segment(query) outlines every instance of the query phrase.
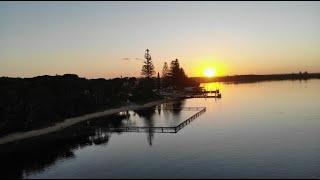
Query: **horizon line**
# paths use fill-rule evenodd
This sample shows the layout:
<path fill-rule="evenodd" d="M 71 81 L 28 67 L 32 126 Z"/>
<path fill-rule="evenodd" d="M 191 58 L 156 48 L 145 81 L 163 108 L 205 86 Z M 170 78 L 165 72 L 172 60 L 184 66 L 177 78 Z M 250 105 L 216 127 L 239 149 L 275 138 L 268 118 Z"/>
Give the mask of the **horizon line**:
<path fill-rule="evenodd" d="M 205 78 L 210 79 L 222 77 L 239 76 L 258 76 L 283 75 L 300 74 L 300 72 L 302 73 L 303 74 L 306 72 L 309 74 L 320 74 L 320 72 L 311 72 L 305 71 L 303 72 L 301 71 L 299 72 L 285 73 L 266 74 L 240 74 L 226 75 L 222 75 L 210 77 L 202 76 L 191 76 L 187 78 Z M 26 79 L 39 77 L 44 76 L 50 76 L 52 77 L 57 76 L 72 75 L 76 75 L 80 78 L 91 79 L 104 79 L 109 80 L 107 79 L 125 78 L 144 78 L 140 76 L 139 77 L 135 76 L 119 76 L 111 78 L 102 78 L 104 77 L 96 78 L 88 78 L 84 76 L 79 76 L 78 74 L 66 73 L 65 74 L 47 75 L 49 74 L 40 75 L 29 77 L 20 77 L 0 76 L 0 78 L 17 78 Z M 157 77 L 155 76 L 154 76 L 155 78 Z"/>

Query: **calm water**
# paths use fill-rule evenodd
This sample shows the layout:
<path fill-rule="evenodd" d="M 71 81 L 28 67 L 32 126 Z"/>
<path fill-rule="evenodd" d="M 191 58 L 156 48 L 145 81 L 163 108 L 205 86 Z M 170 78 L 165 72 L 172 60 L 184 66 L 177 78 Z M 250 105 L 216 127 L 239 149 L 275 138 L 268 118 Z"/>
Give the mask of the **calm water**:
<path fill-rule="evenodd" d="M 213 89 L 219 88 L 222 93 L 222 99 L 188 99 L 175 104 L 174 107 L 186 107 L 207 106 L 207 111 L 177 133 L 162 133 L 146 132 L 142 133 L 130 132 L 110 132 L 99 127 L 146 126 L 175 126 L 196 112 L 185 110 L 164 110 L 164 107 L 172 106 L 165 104 L 152 110 L 129 111 L 129 116 L 123 117 L 108 117 L 95 121 L 91 121 L 89 125 L 85 123 L 55 135 L 60 138 L 73 137 L 73 139 L 63 140 L 34 140 L 39 142 L 22 142 L 11 145 L 7 153 L 2 153 L 1 166 L 3 170 L 0 176 L 7 176 L 25 178 L 170 178 L 320 178 L 320 80 L 311 80 L 307 81 L 279 81 L 244 84 L 223 84 L 219 83 L 203 84 L 206 88 Z"/>

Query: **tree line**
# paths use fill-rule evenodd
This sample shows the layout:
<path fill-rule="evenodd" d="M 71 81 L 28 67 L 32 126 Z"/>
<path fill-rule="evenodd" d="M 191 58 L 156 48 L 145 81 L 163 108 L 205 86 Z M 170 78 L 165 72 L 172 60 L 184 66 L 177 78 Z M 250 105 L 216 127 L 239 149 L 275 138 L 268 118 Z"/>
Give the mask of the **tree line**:
<path fill-rule="evenodd" d="M 180 90 L 188 86 L 197 86 L 200 84 L 190 78 L 189 79 L 184 70 L 181 66 L 178 59 L 175 59 L 170 62 L 170 68 L 167 62 L 164 62 L 164 64 L 162 68 L 162 73 L 161 78 L 159 73 L 158 73 L 156 78 L 154 78 L 155 73 L 156 74 L 154 65 L 153 64 L 151 56 L 148 48 L 145 53 L 145 59 L 144 63 L 142 67 L 141 73 L 144 77 L 148 83 L 145 83 L 150 86 L 159 90 L 176 89 Z"/>
<path fill-rule="evenodd" d="M 180 65 L 178 59 L 174 60 L 170 63 L 170 68 L 166 62 L 163 68 L 162 77 L 159 72 L 156 77 L 153 63 L 148 49 L 145 54 L 145 61 L 143 65 L 141 73 L 145 78 L 127 77 L 123 78 L 105 79 L 101 78 L 97 79 L 88 79 L 79 77 L 74 74 L 70 74 L 51 76 L 46 75 L 30 78 L 20 78 L 0 77 L 0 136 L 6 134 L 18 131 L 25 131 L 48 126 L 68 118 L 109 108 L 122 106 L 131 103 L 142 103 L 163 98 L 158 91 L 173 88 L 178 89 L 196 82 L 187 77 L 183 69 Z"/>
<path fill-rule="evenodd" d="M 6 134 L 18 131 L 25 131 L 48 126 L 68 118 L 78 116 L 84 114 L 121 106 L 131 102 L 136 103 L 142 103 L 161 98 L 152 92 L 148 92 L 144 93 L 144 87 L 140 80 L 134 77 L 116 78 L 107 80 L 102 78 L 98 79 L 88 79 L 79 77 L 74 74 L 67 74 L 63 75 L 49 76 L 48 75 L 29 78 L 18 78 L 0 77 L 0 136 Z"/>

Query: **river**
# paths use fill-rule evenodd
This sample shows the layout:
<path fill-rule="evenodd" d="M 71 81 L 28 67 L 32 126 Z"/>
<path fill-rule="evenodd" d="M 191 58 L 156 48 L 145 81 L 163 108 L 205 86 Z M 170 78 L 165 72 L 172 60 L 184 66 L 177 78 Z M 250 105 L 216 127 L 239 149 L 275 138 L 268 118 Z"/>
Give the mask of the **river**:
<path fill-rule="evenodd" d="M 14 143 L 1 147 L 1 177 L 22 178 L 320 178 L 320 80 L 309 80 L 307 81 L 276 81 L 236 84 L 212 83 L 201 84 L 207 89 L 214 90 L 218 87 L 223 95 L 221 99 L 207 98 L 188 99 L 172 104 L 168 103 L 149 109 L 134 111 L 124 112 L 119 115 L 110 116 L 88 121 L 53 134 Z M 146 130 L 142 132 L 125 132 L 116 128 L 125 127 L 175 127 L 198 111 L 184 107 L 206 107 L 206 111 L 175 133 L 159 133 L 152 130 Z M 108 130 L 111 126 L 114 130 Z"/>

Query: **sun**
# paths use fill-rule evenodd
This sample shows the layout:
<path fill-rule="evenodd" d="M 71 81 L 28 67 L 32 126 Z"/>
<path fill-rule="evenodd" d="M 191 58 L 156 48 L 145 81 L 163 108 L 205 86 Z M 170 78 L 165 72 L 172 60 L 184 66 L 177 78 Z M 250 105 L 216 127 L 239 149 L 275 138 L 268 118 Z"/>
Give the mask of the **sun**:
<path fill-rule="evenodd" d="M 216 75 L 216 70 L 212 68 L 206 68 L 204 71 L 204 75 L 207 77 L 212 77 Z"/>

